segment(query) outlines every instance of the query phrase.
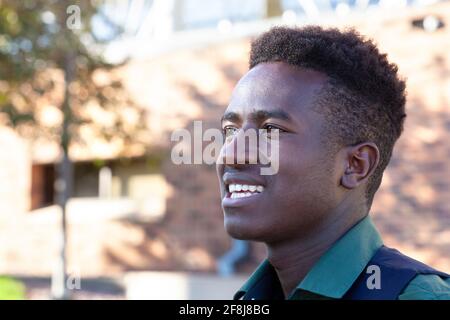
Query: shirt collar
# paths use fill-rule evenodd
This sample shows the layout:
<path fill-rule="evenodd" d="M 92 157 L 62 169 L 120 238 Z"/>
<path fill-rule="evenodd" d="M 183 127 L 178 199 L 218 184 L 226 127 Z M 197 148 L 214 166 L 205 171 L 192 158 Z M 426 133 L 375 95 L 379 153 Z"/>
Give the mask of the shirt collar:
<path fill-rule="evenodd" d="M 375 253 L 383 244 L 381 238 L 370 217 L 367 216 L 348 231 L 328 249 L 308 273 L 301 283 L 297 287 L 293 294 L 288 298 L 293 298 L 301 292 L 305 291 L 322 296 L 333 298 L 341 298 L 349 289 L 368 263 Z M 236 300 L 248 293 L 262 290 L 269 287 L 274 288 L 279 288 L 279 280 L 273 267 L 266 259 L 255 271 L 244 285 L 235 295 Z M 269 298 L 270 292 L 263 293 L 259 292 L 256 295 Z M 278 296 L 280 293 L 274 293 Z"/>

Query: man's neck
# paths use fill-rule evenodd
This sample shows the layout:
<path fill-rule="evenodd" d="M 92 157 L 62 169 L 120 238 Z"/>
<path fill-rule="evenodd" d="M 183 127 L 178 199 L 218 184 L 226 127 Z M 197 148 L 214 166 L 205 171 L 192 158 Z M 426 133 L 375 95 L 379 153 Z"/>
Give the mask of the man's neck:
<path fill-rule="evenodd" d="M 329 215 L 333 218 L 323 222 L 312 232 L 308 233 L 308 235 L 280 243 L 274 244 L 267 244 L 268 260 L 275 269 L 283 289 L 286 299 L 301 281 L 303 280 L 314 265 L 327 250 L 361 218 L 360 214 L 356 215 L 352 215 L 347 213 Z"/>

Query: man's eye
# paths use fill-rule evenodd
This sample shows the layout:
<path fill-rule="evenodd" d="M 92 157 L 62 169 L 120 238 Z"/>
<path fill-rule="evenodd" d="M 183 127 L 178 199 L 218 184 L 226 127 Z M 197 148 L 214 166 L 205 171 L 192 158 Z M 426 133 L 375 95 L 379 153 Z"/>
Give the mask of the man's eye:
<path fill-rule="evenodd" d="M 274 125 L 268 124 L 267 124 L 263 126 L 263 129 L 268 131 L 267 132 L 269 133 L 274 130 L 278 130 L 279 132 L 283 132 L 284 130 Z"/>
<path fill-rule="evenodd" d="M 228 127 L 223 128 L 223 132 L 225 136 L 225 138 L 228 138 L 234 135 L 235 135 L 238 130 L 236 127 L 226 126 Z"/>
<path fill-rule="evenodd" d="M 265 125 L 263 128 L 269 131 L 276 129 L 280 129 L 273 125 L 268 124 L 270 125 Z"/>

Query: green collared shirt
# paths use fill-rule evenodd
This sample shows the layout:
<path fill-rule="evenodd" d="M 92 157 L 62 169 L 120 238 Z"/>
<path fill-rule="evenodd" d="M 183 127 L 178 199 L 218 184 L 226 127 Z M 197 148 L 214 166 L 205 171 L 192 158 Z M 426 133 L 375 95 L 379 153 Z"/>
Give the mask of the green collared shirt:
<path fill-rule="evenodd" d="M 358 223 L 337 241 L 333 245 L 318 261 L 290 295 L 288 300 L 327 299 L 341 299 L 365 268 L 375 253 L 383 244 L 380 236 L 368 215 Z M 256 270 L 239 291 L 235 294 L 234 299 L 241 299 L 245 294 L 245 299 L 284 299 L 283 291 L 275 270 L 266 259 Z M 399 296 L 399 300 L 450 300 L 450 277 L 445 280 L 436 275 L 417 275 L 408 285 Z"/>

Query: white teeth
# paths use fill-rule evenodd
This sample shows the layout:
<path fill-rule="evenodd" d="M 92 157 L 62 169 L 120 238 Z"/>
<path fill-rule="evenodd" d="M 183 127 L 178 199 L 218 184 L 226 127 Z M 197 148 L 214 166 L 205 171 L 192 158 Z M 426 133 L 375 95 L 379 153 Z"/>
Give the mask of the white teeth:
<path fill-rule="evenodd" d="M 231 194 L 231 198 L 234 199 L 238 198 L 247 197 L 263 192 L 264 188 L 263 186 L 259 185 L 236 184 L 235 184 L 229 184 L 228 189 L 228 190 Z"/>
<path fill-rule="evenodd" d="M 232 193 L 231 196 L 232 199 L 241 198 L 245 196 L 245 194 L 243 193 Z"/>
<path fill-rule="evenodd" d="M 236 193 L 232 193 L 231 196 L 232 199 L 248 197 L 255 195 L 257 193 L 245 192 L 247 193 L 242 192 L 238 193 L 240 192 L 234 192 Z"/>

